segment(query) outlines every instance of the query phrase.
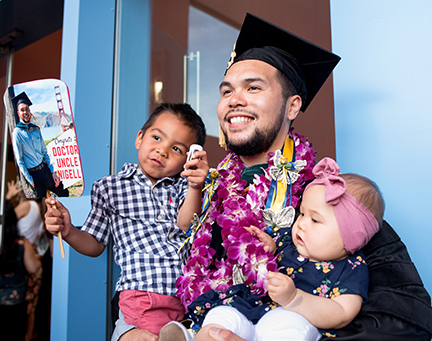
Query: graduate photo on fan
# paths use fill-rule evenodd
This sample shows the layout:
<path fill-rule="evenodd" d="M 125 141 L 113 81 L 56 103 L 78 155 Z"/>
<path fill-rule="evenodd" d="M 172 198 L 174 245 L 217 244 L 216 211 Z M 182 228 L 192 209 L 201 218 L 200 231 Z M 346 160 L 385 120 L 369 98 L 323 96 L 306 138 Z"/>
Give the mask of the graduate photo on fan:
<path fill-rule="evenodd" d="M 59 80 L 53 79 L 44 79 L 14 85 L 9 87 L 4 94 L 4 101 L 7 112 L 7 120 L 9 128 L 14 156 L 21 185 L 27 198 L 42 197 L 76 197 L 81 195 L 84 189 L 83 174 L 68 90 L 66 84 Z"/>

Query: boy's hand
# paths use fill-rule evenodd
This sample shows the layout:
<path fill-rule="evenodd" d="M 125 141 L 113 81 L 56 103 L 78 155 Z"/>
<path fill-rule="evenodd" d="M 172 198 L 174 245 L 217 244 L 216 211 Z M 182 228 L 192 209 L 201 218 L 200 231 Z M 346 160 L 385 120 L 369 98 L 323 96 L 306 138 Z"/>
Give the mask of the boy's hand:
<path fill-rule="evenodd" d="M 249 228 L 245 228 L 251 233 L 257 235 L 260 241 L 265 245 L 264 249 L 265 251 L 269 251 L 274 254 L 276 250 L 276 244 L 272 237 L 268 234 L 267 233 L 262 231 L 258 228 L 254 226 L 250 226 Z"/>
<path fill-rule="evenodd" d="M 187 177 L 189 184 L 189 188 L 199 189 L 201 190 L 204 183 L 207 175 L 209 171 L 209 167 L 207 161 L 207 153 L 204 151 L 196 151 L 193 156 L 193 159 L 185 163 L 184 167 L 185 169 L 180 176 Z"/>
<path fill-rule="evenodd" d="M 52 198 L 45 199 L 47 210 L 45 214 L 45 222 L 46 228 L 51 234 L 56 235 L 60 230 L 62 233 L 62 237 L 67 237 L 72 227 L 70 215 L 69 211 L 58 201 Z"/>
<path fill-rule="evenodd" d="M 269 295 L 272 300 L 276 302 L 283 307 L 289 304 L 293 300 L 296 295 L 297 290 L 293 281 L 290 277 L 279 272 L 268 272 L 267 276 L 268 282 L 267 288 Z"/>
<path fill-rule="evenodd" d="M 177 218 L 177 226 L 184 231 L 187 231 L 195 214 L 199 214 L 201 210 L 202 194 L 202 188 L 209 170 L 207 162 L 207 155 L 205 151 L 196 151 L 193 156 L 193 159 L 185 163 L 184 167 L 185 169 L 180 175 L 187 178 L 189 185 L 185 199 L 182 205 L 180 206 Z"/>

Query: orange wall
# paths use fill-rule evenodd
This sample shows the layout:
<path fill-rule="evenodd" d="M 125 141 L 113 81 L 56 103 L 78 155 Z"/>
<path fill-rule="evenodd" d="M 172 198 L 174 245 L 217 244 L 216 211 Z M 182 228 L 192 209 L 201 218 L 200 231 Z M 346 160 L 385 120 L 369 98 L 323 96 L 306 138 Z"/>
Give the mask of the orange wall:
<path fill-rule="evenodd" d="M 60 75 L 61 55 L 62 30 L 59 30 L 36 42 L 16 52 L 14 57 L 13 78 L 13 82 L 14 84 L 37 79 L 48 78 L 55 78 L 59 79 Z"/>

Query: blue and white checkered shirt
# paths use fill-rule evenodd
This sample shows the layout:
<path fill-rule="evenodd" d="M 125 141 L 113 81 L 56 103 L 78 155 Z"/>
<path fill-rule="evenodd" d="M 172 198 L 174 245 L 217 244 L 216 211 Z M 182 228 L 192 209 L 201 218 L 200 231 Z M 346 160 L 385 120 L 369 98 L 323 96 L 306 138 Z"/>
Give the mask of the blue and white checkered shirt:
<path fill-rule="evenodd" d="M 149 291 L 167 295 L 176 296 L 175 282 L 181 273 L 181 261 L 177 251 L 186 238 L 185 233 L 176 226 L 178 210 L 186 195 L 188 183 L 186 178 L 164 178 L 157 181 L 155 185 L 144 175 L 137 165 L 126 163 L 118 174 L 102 178 L 94 183 L 91 192 L 91 199 L 92 209 L 82 229 L 90 234 L 106 246 L 111 233 L 114 241 L 113 250 L 116 262 L 122 270 L 116 285 L 116 291 L 129 290 Z"/>

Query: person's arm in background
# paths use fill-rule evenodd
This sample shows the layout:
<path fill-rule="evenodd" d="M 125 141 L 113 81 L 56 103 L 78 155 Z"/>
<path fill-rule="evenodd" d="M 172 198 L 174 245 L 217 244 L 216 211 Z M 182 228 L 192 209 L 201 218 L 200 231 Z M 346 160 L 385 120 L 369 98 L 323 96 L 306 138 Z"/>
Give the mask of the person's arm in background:
<path fill-rule="evenodd" d="M 10 200 L 20 193 L 22 190 L 22 188 L 20 188 L 19 184 L 13 180 L 7 183 L 8 190 L 5 196 L 6 198 Z"/>
<path fill-rule="evenodd" d="M 41 268 L 42 264 L 40 258 L 40 257 L 35 251 L 33 247 L 29 241 L 25 238 L 23 238 L 24 252 L 24 265 L 28 273 L 33 274 L 31 273 L 35 273 Z"/>

